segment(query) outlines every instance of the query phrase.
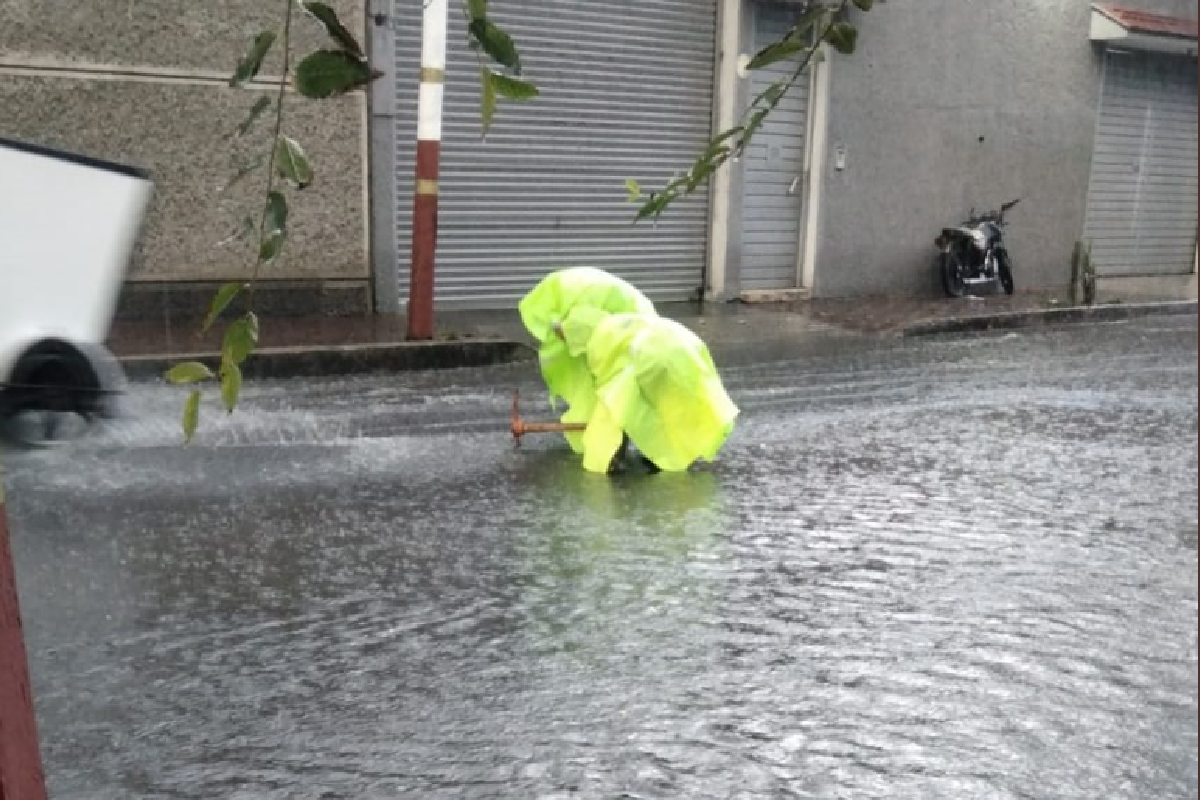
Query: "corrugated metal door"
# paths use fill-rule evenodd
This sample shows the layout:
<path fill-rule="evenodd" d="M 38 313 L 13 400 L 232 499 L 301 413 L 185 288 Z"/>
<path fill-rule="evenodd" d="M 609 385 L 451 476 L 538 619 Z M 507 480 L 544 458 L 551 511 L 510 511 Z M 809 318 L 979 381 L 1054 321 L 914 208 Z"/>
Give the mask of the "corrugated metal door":
<path fill-rule="evenodd" d="M 659 187 L 699 155 L 711 133 L 716 0 L 505 0 L 491 4 L 492 16 L 511 34 L 521 50 L 525 76 L 539 85 L 541 97 L 523 104 L 502 101 L 486 141 L 480 141 L 478 60 L 467 44 L 464 18 L 456 6 L 451 9 L 441 171 L 439 235 L 436 265 L 436 296 L 439 303 L 472 308 L 509 307 L 547 272 L 566 266 L 588 265 L 608 269 L 636 284 L 654 299 L 687 299 L 702 286 L 707 242 L 708 192 L 702 191 L 670 208 L 657 223 L 631 224 L 636 208 L 628 200 L 624 180 L 633 177 L 648 189 Z M 402 296 L 407 298 L 422 0 L 396 0 L 398 254 Z"/>
<path fill-rule="evenodd" d="M 1197 60 L 1178 55 L 1107 52 L 1092 167 L 1085 236 L 1091 240 L 1096 273 L 1106 275 L 1190 274 L 1194 264 L 1197 227 Z"/>
<path fill-rule="evenodd" d="M 798 285 L 798 249 L 809 93 L 809 81 L 801 79 L 768 117 L 746 152 L 743 183 L 742 251 L 740 288 L 745 290 L 793 289 Z M 798 8 L 757 2 L 753 18 L 755 51 L 782 37 L 800 12 Z M 774 82 L 787 77 L 795 66 L 792 62 L 785 61 L 751 73 L 751 99 Z"/>

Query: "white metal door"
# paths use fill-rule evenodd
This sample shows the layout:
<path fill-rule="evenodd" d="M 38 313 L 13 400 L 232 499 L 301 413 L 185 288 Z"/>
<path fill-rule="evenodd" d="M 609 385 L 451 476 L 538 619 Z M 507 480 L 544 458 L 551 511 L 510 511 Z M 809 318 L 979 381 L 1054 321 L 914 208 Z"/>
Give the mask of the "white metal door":
<path fill-rule="evenodd" d="M 798 253 L 808 110 L 809 106 L 809 81 L 803 77 L 767 118 L 746 152 L 743 183 L 742 252 L 740 288 L 744 290 L 792 289 L 798 286 Z M 781 38 L 802 9 L 768 3 L 757 3 L 753 5 L 754 51 Z M 750 83 L 751 99 L 776 81 L 786 78 L 794 68 L 794 62 L 784 61 L 751 73 Z"/>
<path fill-rule="evenodd" d="M 1104 76 L 1092 165 L 1085 236 L 1091 241 L 1093 258 L 1098 275 L 1184 274 L 1193 272 L 1197 229 L 1197 63 L 1196 57 L 1110 51 L 1105 56 Z"/>

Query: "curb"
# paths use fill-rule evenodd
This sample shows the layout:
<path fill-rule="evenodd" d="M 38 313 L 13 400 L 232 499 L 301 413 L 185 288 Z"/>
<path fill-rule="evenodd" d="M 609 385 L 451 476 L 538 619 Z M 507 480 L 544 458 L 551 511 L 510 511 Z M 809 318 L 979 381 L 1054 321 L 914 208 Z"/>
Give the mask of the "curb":
<path fill-rule="evenodd" d="M 1044 326 L 1075 322 L 1122 320 L 1147 316 L 1197 314 L 1197 300 L 1082 306 L 966 316 L 941 319 L 926 319 L 906 326 L 899 332 L 902 337 L 911 337 L 951 333 L 979 332 Z"/>
<path fill-rule="evenodd" d="M 242 366 L 243 376 L 250 378 L 280 378 L 313 377 L 491 366 L 537 358 L 535 352 L 525 344 L 504 340 L 471 340 L 346 345 L 336 346 L 266 348 L 254 352 Z M 196 360 L 215 365 L 221 360 L 218 352 L 170 355 L 125 356 L 117 358 L 129 379 L 141 380 L 160 378 L 169 367 L 184 360 Z"/>

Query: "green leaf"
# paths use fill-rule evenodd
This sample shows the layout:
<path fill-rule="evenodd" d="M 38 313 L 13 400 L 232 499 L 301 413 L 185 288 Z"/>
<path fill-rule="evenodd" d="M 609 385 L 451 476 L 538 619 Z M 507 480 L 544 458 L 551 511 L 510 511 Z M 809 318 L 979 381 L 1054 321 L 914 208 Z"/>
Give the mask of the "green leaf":
<path fill-rule="evenodd" d="M 735 126 L 724 131 L 713 138 L 710 142 L 704 153 L 701 157 L 701 160 L 706 160 L 714 155 L 721 149 L 721 145 L 728 140 L 740 134 L 743 130 L 743 126 Z"/>
<path fill-rule="evenodd" d="M 264 263 L 270 263 L 278 256 L 286 239 L 287 229 L 288 208 L 286 200 L 279 191 L 271 191 L 268 196 L 265 211 L 265 222 L 263 236 L 260 246 L 259 259 Z"/>
<path fill-rule="evenodd" d="M 280 191 L 271 191 L 268 195 L 266 209 L 266 229 L 267 233 L 285 232 L 288 218 L 288 206 L 285 198 Z"/>
<path fill-rule="evenodd" d="M 250 131 L 257 119 L 271 107 L 273 103 L 271 97 L 264 95 L 258 98 L 252 106 L 246 117 L 236 130 L 236 136 L 240 137 L 245 135 Z"/>
<path fill-rule="evenodd" d="M 511 100 L 526 100 L 539 96 L 539 91 L 534 84 L 492 72 L 490 81 L 498 95 Z"/>
<path fill-rule="evenodd" d="M 229 361 L 224 361 L 221 368 L 221 395 L 228 413 L 232 413 L 236 407 L 239 398 L 243 380 L 241 369 L 236 364 Z"/>
<path fill-rule="evenodd" d="M 260 153 L 247 162 L 241 165 L 221 189 L 222 193 L 228 191 L 239 183 L 245 178 L 266 164 L 266 157 Z"/>
<path fill-rule="evenodd" d="M 256 225 L 252 217 L 246 216 L 242 221 L 242 226 L 223 240 L 217 243 L 217 247 L 223 247 L 233 242 L 242 240 L 256 231 Z"/>
<path fill-rule="evenodd" d="M 634 178 L 625 178 L 625 187 L 628 193 L 628 202 L 637 202 L 640 198 L 642 194 L 640 184 Z"/>
<path fill-rule="evenodd" d="M 313 177 L 313 171 L 310 163 L 300 144 L 290 137 L 282 134 L 278 137 L 275 158 L 276 169 L 279 176 L 298 189 L 304 189 L 312 183 Z"/>
<path fill-rule="evenodd" d="M 275 232 L 264 237 L 260 244 L 258 257 L 260 262 L 264 264 L 270 264 L 276 259 L 282 251 L 283 245 L 286 239 L 286 233 L 280 232 Z"/>
<path fill-rule="evenodd" d="M 468 27 L 470 35 L 493 60 L 519 75 L 521 71 L 519 55 L 514 42 L 510 36 L 489 20 L 481 17 L 472 19 Z"/>
<path fill-rule="evenodd" d="M 247 312 L 244 316 L 233 321 L 227 328 L 224 335 L 222 349 L 222 361 L 234 365 L 240 365 L 254 349 L 257 344 L 259 332 L 257 317 L 251 312 Z"/>
<path fill-rule="evenodd" d="M 699 165 L 693 169 L 687 178 L 686 188 L 689 194 L 693 191 L 715 171 L 718 165 L 710 162 Z"/>
<path fill-rule="evenodd" d="M 165 375 L 167 381 L 175 385 L 195 383 L 213 378 L 214 376 L 210 369 L 202 363 L 197 361 L 189 361 L 177 364 L 170 368 Z"/>
<path fill-rule="evenodd" d="M 874 0 L 853 0 L 855 6 L 862 11 L 866 12 L 871 10 L 873 5 Z"/>
<path fill-rule="evenodd" d="M 326 4 L 321 2 L 300 2 L 301 7 L 320 23 L 334 42 L 344 51 L 360 58 L 364 58 L 364 52 L 352 33 L 342 24 L 334 10 Z"/>
<path fill-rule="evenodd" d="M 238 87 L 245 84 L 257 75 L 266 56 L 276 39 L 276 32 L 267 30 L 257 34 L 245 56 L 239 61 L 229 82 L 230 86 Z"/>
<path fill-rule="evenodd" d="M 789 87 L 786 82 L 776 82 L 763 91 L 761 97 L 770 107 L 774 107 L 785 95 Z"/>
<path fill-rule="evenodd" d="M 183 412 L 182 425 L 185 444 L 189 444 L 192 440 L 198 427 L 201 393 L 199 389 L 194 389 L 189 395 L 185 403 Z"/>
<path fill-rule="evenodd" d="M 487 0 L 468 0 L 468 15 L 470 20 L 482 19 L 486 17 L 487 7 Z"/>
<path fill-rule="evenodd" d="M 209 311 L 202 325 L 202 330 L 208 330 L 220 315 L 230 304 L 233 300 L 248 284 L 237 282 L 230 282 L 221 286 L 213 298 Z"/>
<path fill-rule="evenodd" d="M 745 135 L 742 141 L 743 148 L 753 134 L 760 128 L 769 112 L 769 109 L 760 109 L 750 116 L 745 126 Z"/>
<path fill-rule="evenodd" d="M 746 70 L 757 70 L 789 58 L 807 47 L 804 43 L 791 39 L 784 39 L 766 46 L 753 56 L 746 66 Z"/>
<path fill-rule="evenodd" d="M 822 3 L 815 3 L 808 8 L 794 21 L 785 38 L 800 40 L 819 22 L 834 12 Z"/>
<path fill-rule="evenodd" d="M 651 194 L 649 199 L 640 207 L 635 218 L 635 221 L 651 216 L 658 217 L 671 201 L 677 196 L 673 192 L 663 192 Z"/>
<path fill-rule="evenodd" d="M 481 116 L 482 134 L 485 138 L 495 114 L 497 99 L 495 86 L 493 82 L 494 73 L 489 69 L 482 67 L 480 72 L 481 88 Z"/>
<path fill-rule="evenodd" d="M 324 99 L 340 95 L 363 86 L 382 75 L 378 70 L 372 70 L 366 60 L 345 51 L 318 50 L 305 57 L 297 66 L 293 76 L 293 84 L 298 93 L 312 99 Z"/>
<path fill-rule="evenodd" d="M 857 29 L 849 23 L 842 22 L 832 24 L 826 34 L 826 39 L 838 52 L 848 55 L 854 53 L 857 37 Z"/>

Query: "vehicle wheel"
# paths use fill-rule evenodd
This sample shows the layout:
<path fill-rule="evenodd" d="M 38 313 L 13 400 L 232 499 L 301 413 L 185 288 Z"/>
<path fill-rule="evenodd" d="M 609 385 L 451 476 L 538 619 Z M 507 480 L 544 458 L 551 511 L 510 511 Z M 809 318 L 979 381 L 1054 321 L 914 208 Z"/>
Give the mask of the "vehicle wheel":
<path fill-rule="evenodd" d="M 95 376 L 87 361 L 68 345 L 49 340 L 34 347 L 22 357 L 9 378 L 10 384 L 0 395 L 0 441 L 24 449 L 51 447 L 82 435 L 93 418 L 96 383 Z"/>
<path fill-rule="evenodd" d="M 1013 295 L 1015 288 L 1014 279 L 1012 273 L 1010 260 L 1006 253 L 1001 253 L 998 258 L 998 280 L 1001 287 L 1006 295 Z"/>
<path fill-rule="evenodd" d="M 963 278 L 963 268 L 959 257 L 955 249 L 951 248 L 948 252 L 942 254 L 940 260 L 940 273 L 944 292 L 948 297 L 961 298 L 966 294 L 966 285 Z"/>
<path fill-rule="evenodd" d="M 84 412 L 51 410 L 32 403 L 0 405 L 0 442 L 13 447 L 26 450 L 50 448 L 82 436 L 92 421 L 91 415 Z"/>

